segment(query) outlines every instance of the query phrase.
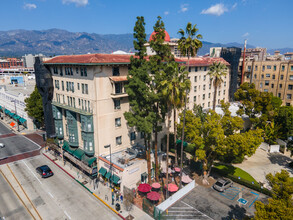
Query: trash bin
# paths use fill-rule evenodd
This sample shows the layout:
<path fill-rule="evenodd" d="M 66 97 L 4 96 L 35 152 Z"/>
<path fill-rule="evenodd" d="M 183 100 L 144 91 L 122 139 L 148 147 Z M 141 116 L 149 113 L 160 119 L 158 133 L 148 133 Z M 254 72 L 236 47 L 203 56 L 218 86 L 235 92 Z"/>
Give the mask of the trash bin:
<path fill-rule="evenodd" d="M 119 203 L 116 203 L 115 207 L 116 209 L 116 211 L 120 211 L 121 208 Z"/>

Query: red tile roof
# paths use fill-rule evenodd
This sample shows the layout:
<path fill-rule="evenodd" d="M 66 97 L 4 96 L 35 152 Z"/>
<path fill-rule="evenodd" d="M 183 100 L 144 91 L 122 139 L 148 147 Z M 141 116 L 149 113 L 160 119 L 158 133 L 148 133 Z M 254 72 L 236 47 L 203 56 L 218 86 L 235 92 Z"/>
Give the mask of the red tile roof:
<path fill-rule="evenodd" d="M 116 54 L 85 54 L 83 55 L 64 55 L 55 57 L 49 60 L 44 62 L 44 64 L 101 64 L 99 65 L 106 64 L 129 64 L 130 62 L 130 57 L 134 55 Z M 180 59 L 174 58 L 176 62 L 184 62 Z M 150 57 L 146 57 L 147 61 Z"/>
<path fill-rule="evenodd" d="M 124 63 L 126 64 L 130 63 L 130 59 L 131 55 L 127 55 L 107 54 L 86 54 L 82 55 L 64 55 L 55 57 L 49 60 L 44 62 L 44 64 L 111 64 L 115 63 L 120 64 Z"/>
<path fill-rule="evenodd" d="M 228 66 L 230 66 L 230 65 L 227 61 L 222 58 L 203 57 L 199 57 L 195 58 L 190 58 L 189 63 L 190 66 L 209 66 L 213 64 L 215 62 L 220 62 Z M 182 62 L 183 61 L 186 62 L 186 66 L 188 62 L 188 59 L 186 58 L 180 58 Z"/>

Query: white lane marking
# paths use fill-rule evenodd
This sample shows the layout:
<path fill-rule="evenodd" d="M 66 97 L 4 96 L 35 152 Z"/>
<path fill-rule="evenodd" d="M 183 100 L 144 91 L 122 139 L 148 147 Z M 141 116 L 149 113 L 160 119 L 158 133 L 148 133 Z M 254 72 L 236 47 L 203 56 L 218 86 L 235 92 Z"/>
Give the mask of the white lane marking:
<path fill-rule="evenodd" d="M 39 147 L 37 148 L 40 149 L 42 147 L 40 145 L 28 138 L 24 135 L 22 135 L 22 136 Z"/>
<path fill-rule="evenodd" d="M 49 191 L 48 193 L 53 199 L 54 197 Z"/>
<path fill-rule="evenodd" d="M 65 214 L 70 220 L 71 218 L 66 211 L 64 211 Z"/>
<path fill-rule="evenodd" d="M 184 211 L 184 213 L 193 213 L 197 211 L 195 210 L 191 211 Z M 173 213 L 179 212 L 181 211 L 174 211 L 168 210 L 168 213 L 175 212 Z"/>
<path fill-rule="evenodd" d="M 30 171 L 39 182 L 41 185 L 42 183 L 35 174 L 28 166 L 25 162 L 24 160 L 23 162 Z"/>
<path fill-rule="evenodd" d="M 204 216 L 208 217 L 209 219 L 213 219 L 212 218 L 201 212 L 192 206 L 191 206 L 188 204 L 182 201 L 180 202 L 184 204 L 187 206 L 192 208 L 200 213 Z"/>

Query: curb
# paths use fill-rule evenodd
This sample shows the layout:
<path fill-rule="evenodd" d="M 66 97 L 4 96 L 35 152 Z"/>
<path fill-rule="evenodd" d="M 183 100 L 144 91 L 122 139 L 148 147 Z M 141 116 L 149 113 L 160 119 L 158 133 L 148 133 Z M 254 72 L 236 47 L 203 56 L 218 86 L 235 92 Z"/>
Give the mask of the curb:
<path fill-rule="evenodd" d="M 54 160 L 53 160 L 45 154 L 43 152 L 42 154 L 57 166 L 72 178 L 75 180 L 75 178 L 69 173 L 59 165 L 56 163 L 55 162 Z"/>
<path fill-rule="evenodd" d="M 116 214 L 121 218 L 124 220 L 126 220 L 125 218 L 114 209 L 110 206 L 94 193 L 88 188 L 84 185 L 78 180 L 69 173 L 54 161 L 48 156 L 46 154 L 42 153 L 43 155 L 57 166 L 67 174 L 73 179 L 77 182 L 89 192 L 93 195 L 105 205 L 112 211 Z"/>

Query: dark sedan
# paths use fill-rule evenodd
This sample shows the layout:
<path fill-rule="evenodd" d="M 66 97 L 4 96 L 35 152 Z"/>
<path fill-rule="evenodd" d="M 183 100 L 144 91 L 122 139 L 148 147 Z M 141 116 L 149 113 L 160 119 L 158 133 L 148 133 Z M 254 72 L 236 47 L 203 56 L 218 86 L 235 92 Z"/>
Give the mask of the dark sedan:
<path fill-rule="evenodd" d="M 41 166 L 37 168 L 36 167 L 36 171 L 40 174 L 42 178 L 46 178 L 52 176 L 53 176 L 53 172 L 52 171 L 47 165 L 42 165 L 44 166 Z"/>

